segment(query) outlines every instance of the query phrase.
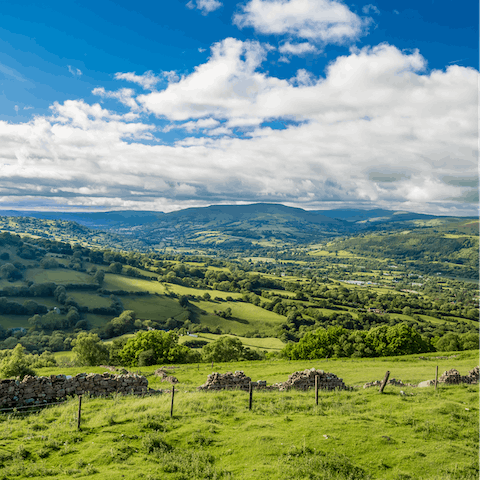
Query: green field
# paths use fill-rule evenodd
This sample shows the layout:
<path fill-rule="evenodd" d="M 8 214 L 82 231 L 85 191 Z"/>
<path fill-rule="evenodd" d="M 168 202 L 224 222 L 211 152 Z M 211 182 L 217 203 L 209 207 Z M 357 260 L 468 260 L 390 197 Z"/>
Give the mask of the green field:
<path fill-rule="evenodd" d="M 235 299 L 242 298 L 242 294 L 235 292 L 226 292 L 217 290 L 205 289 L 200 289 L 188 287 L 183 286 L 175 284 L 165 283 L 165 287 L 170 291 L 175 293 L 178 295 L 202 296 L 207 292 L 212 298 L 217 297 L 224 299 L 230 296 Z"/>
<path fill-rule="evenodd" d="M 93 293 L 85 292 L 81 292 L 69 291 L 69 296 L 71 296 L 79 305 L 83 305 L 87 306 L 91 308 L 100 307 L 110 307 L 112 302 L 110 298 Z"/>
<path fill-rule="evenodd" d="M 210 342 L 217 340 L 221 337 L 226 336 L 232 337 L 240 340 L 244 346 L 254 349 L 279 352 L 285 345 L 280 339 L 274 337 L 258 338 L 250 338 L 244 337 L 225 334 L 225 335 L 201 333 L 196 334 L 198 339 Z M 182 344 L 190 340 L 195 339 L 195 337 L 185 335 L 179 337 L 179 343 Z"/>
<path fill-rule="evenodd" d="M 240 391 L 200 392 L 195 390 L 212 370 L 211 365 L 174 365 L 170 370 L 180 381 L 176 386 L 173 415 L 170 419 L 171 397 L 169 393 L 151 397 L 82 398 L 82 431 L 76 431 L 77 400 L 25 416 L 0 415 L 0 439 L 1 451 L 0 478 L 51 478 L 61 480 L 79 477 L 106 480 L 143 478 L 153 480 L 207 479 L 334 480 L 478 480 L 478 385 L 440 386 L 437 390 L 387 386 L 382 396 L 376 388 L 355 388 L 350 391 L 320 392 L 318 406 L 314 405 L 314 392 L 254 391 L 252 411 L 248 411 L 248 394 Z M 455 367 L 464 375 L 478 362 L 478 352 L 460 352 L 456 358 L 422 360 L 415 356 L 396 358 L 295 362 L 245 362 L 215 365 L 213 370 L 221 372 L 242 370 L 254 380 L 285 381 L 290 373 L 312 367 L 321 368 L 343 378 L 347 385 L 361 385 L 367 381 L 381 379 L 388 368 L 394 378 L 415 382 L 432 378 L 437 363 L 442 371 Z M 153 388 L 170 389 L 170 385 L 153 376 L 148 377 Z M 80 369 L 64 368 L 61 373 L 75 374 Z M 42 374 L 60 373 L 59 369 L 43 369 Z M 157 366 L 142 369 L 148 376 Z M 88 370 L 99 372 L 105 371 L 97 367 Z"/>
<path fill-rule="evenodd" d="M 135 311 L 137 318 L 164 321 L 171 317 L 173 318 L 185 315 L 185 309 L 179 305 L 178 301 L 167 297 L 159 296 L 138 297 L 134 296 L 122 297 L 122 302 L 124 306 L 125 310 L 131 310 Z"/>
<path fill-rule="evenodd" d="M 165 293 L 165 290 L 162 284 L 156 281 L 151 281 L 122 276 L 116 274 L 106 273 L 102 288 L 109 290 L 121 290 L 138 292 L 136 291 L 147 291 L 151 293 Z"/>
<path fill-rule="evenodd" d="M 25 279 L 32 282 L 37 283 L 53 282 L 58 284 L 69 283 L 93 283 L 93 277 L 86 273 L 65 269 L 49 269 L 34 268 L 26 270 Z"/>
<path fill-rule="evenodd" d="M 192 301 L 191 303 L 211 315 L 201 315 L 200 319 L 201 323 L 214 327 L 220 326 L 224 331 L 241 335 L 246 334 L 244 333 L 257 331 L 267 335 L 273 335 L 278 327 L 285 321 L 285 317 L 248 303 L 240 302 L 218 302 Z M 214 314 L 214 310 L 220 311 L 224 311 L 230 307 L 232 311 L 232 318 L 228 319 L 223 318 Z"/>
<path fill-rule="evenodd" d="M 29 327 L 28 320 L 31 317 L 28 315 L 0 315 L 0 325 L 6 329 L 13 328 L 22 327 L 27 328 Z"/>

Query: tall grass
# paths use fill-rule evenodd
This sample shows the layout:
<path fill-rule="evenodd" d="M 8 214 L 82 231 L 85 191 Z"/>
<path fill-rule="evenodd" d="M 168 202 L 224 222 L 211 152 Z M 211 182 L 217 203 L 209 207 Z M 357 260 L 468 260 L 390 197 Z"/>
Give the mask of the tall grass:
<path fill-rule="evenodd" d="M 25 416 L 14 413 L 0 415 L 0 478 L 51 478 L 62 479 L 86 477 L 96 479 L 259 479 L 412 479 L 478 479 L 478 385 L 440 386 L 437 390 L 406 387 L 387 387 L 383 396 L 375 389 L 358 388 L 348 391 L 320 392 L 319 403 L 315 405 L 313 392 L 254 391 L 252 411 L 248 411 L 248 394 L 240 391 L 198 392 L 195 387 L 204 381 L 212 365 L 182 365 L 171 370 L 181 380 L 176 389 L 173 418 L 170 418 L 170 394 L 141 397 L 84 398 L 82 402 L 82 431 L 76 431 L 78 401 L 74 398 L 63 405 Z M 384 373 L 388 368 L 397 379 L 397 371 L 407 380 L 434 370 L 436 362 L 450 362 L 448 368 L 455 366 L 464 374 L 477 360 L 474 352 L 464 352 L 464 358 L 420 360 L 415 356 L 399 359 L 329 361 L 326 370 L 361 379 L 365 367 Z M 216 371 L 243 370 L 254 379 L 260 378 L 285 380 L 288 373 L 319 364 L 283 361 L 279 362 L 242 362 L 214 366 Z M 154 377 L 149 376 L 152 385 L 170 389 Z"/>

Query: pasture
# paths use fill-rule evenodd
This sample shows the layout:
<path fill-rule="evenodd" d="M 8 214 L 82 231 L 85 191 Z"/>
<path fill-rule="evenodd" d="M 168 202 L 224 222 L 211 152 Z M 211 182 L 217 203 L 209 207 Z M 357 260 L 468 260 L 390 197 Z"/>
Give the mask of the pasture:
<path fill-rule="evenodd" d="M 198 392 L 195 388 L 205 381 L 212 365 L 172 365 L 169 370 L 181 381 L 176 386 L 173 414 L 170 418 L 171 386 L 150 375 L 156 367 L 141 368 L 148 376 L 151 386 L 165 390 L 161 395 L 142 397 L 83 398 L 81 430 L 77 431 L 78 400 L 73 399 L 62 405 L 25 415 L 12 413 L 0 415 L 1 478 L 41 478 L 66 479 L 80 477 L 100 479 L 251 479 L 391 480 L 476 480 L 478 476 L 478 385 L 439 386 L 438 390 L 404 387 L 402 396 L 399 387 L 387 386 L 382 396 L 376 388 L 365 389 L 356 387 L 346 391 L 320 392 L 318 406 L 314 405 L 314 391 L 254 391 L 252 411 L 248 409 L 248 394 L 240 391 Z M 464 375 L 478 362 L 477 352 L 459 352 L 447 359 L 413 356 L 394 358 L 297 362 L 280 361 L 262 362 L 241 362 L 215 365 L 213 370 L 220 372 L 242 370 L 254 380 L 285 381 L 289 373 L 311 367 L 322 368 L 343 378 L 347 385 L 360 385 L 367 381 L 382 378 L 387 368 L 393 377 L 412 382 L 431 378 L 437 363 L 441 371 L 455 367 Z M 60 373 L 75 374 L 79 369 L 66 369 L 41 369 L 41 374 Z M 88 370 L 102 372 L 99 366 Z"/>

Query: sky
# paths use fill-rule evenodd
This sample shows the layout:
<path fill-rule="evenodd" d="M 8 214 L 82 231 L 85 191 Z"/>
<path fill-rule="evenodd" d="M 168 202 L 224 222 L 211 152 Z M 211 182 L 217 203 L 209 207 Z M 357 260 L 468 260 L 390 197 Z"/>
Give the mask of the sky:
<path fill-rule="evenodd" d="M 334 0 L 136 0 L 69 0 L 2 0 L 0 7 L 0 210 L 147 210 L 168 212 L 185 208 L 220 204 L 279 203 L 311 210 L 342 208 L 382 208 L 445 215 L 478 215 L 478 2 L 467 0 L 461 8 L 446 0 L 412 0 L 351 3 Z"/>

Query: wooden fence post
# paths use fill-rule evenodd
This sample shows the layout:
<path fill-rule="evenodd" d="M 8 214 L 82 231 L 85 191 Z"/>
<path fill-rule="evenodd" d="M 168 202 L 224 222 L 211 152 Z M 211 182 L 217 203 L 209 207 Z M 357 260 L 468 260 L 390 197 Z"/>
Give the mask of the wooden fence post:
<path fill-rule="evenodd" d="M 253 409 L 252 408 L 253 393 L 252 382 L 249 382 L 249 410 Z"/>
<path fill-rule="evenodd" d="M 436 367 L 435 382 L 435 390 L 437 389 L 438 375 L 438 364 Z"/>
<path fill-rule="evenodd" d="M 175 388 L 172 384 L 172 390 L 171 401 L 170 418 L 174 417 L 173 416 L 174 399 Z"/>
<path fill-rule="evenodd" d="M 388 370 L 385 375 L 384 379 L 381 384 L 379 391 L 379 393 L 383 393 L 383 391 L 387 383 L 390 373 Z"/>
<path fill-rule="evenodd" d="M 315 403 L 318 407 L 318 375 L 315 375 Z"/>
<path fill-rule="evenodd" d="M 80 430 L 81 428 L 81 411 L 82 395 L 79 395 L 78 413 L 78 417 L 77 430 Z"/>

